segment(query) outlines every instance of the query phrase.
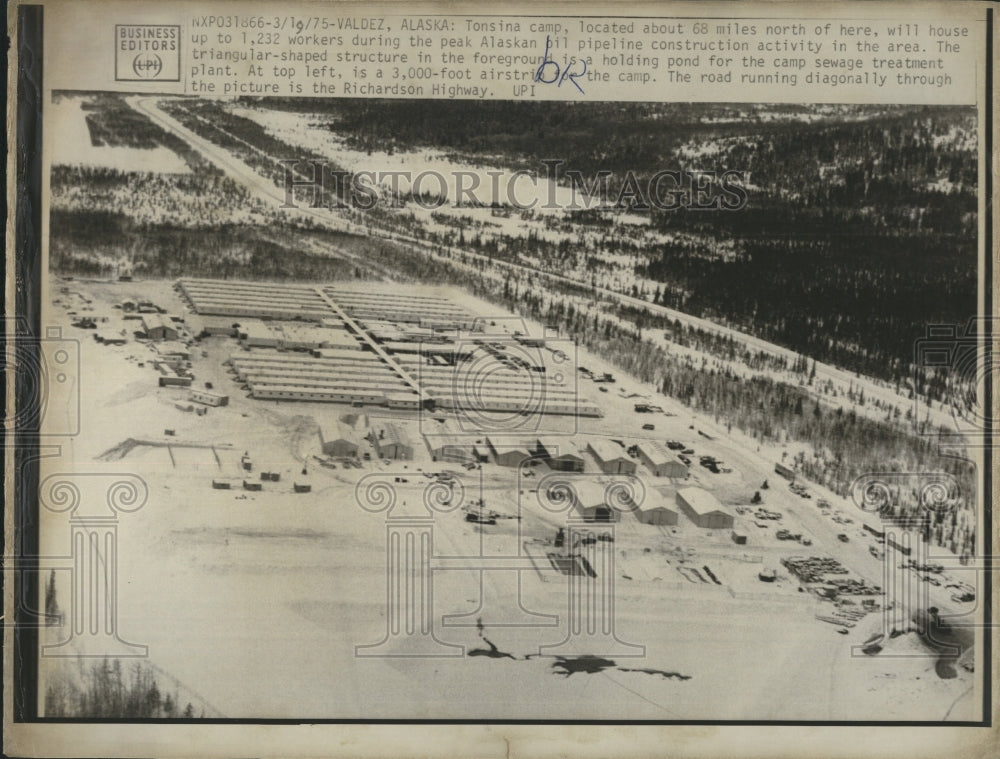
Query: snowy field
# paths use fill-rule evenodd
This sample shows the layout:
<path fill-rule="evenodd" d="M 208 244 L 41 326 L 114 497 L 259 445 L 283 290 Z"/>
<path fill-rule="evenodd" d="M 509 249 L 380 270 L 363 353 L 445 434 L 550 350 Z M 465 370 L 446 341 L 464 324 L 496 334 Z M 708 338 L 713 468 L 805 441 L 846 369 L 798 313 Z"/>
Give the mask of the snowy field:
<path fill-rule="evenodd" d="M 113 169 L 124 172 L 157 172 L 171 174 L 188 174 L 190 170 L 182 158 L 162 145 L 152 149 L 142 149 L 119 146 L 93 146 L 85 118 L 87 113 L 81 107 L 86 97 L 63 96 L 56 102 L 50 102 L 46 107 L 46 130 L 52 165 L 82 166 Z"/>
<path fill-rule="evenodd" d="M 223 363 L 237 344 L 218 336 L 195 344 L 191 359 L 197 387 L 208 381 L 231 402 L 200 417 L 177 408 L 189 395 L 183 388 L 158 388 L 149 346 L 135 339 L 115 302 L 146 297 L 176 315 L 187 313 L 169 282 L 114 283 L 52 280 L 51 320 L 81 344 L 81 432 L 42 471 L 133 471 L 149 485 L 149 500 L 139 511 L 119 516 L 119 619 L 122 638 L 149 646 L 149 660 L 179 683 L 180 692 L 226 717 L 289 718 L 376 718 L 926 720 L 979 718 L 978 679 L 960 666 L 954 679 L 939 679 L 934 656 L 909 634 L 889 642 L 881 656 L 859 656 L 854 648 L 882 629 L 881 614 L 869 614 L 845 634 L 813 617 L 833 608 L 798 589 L 798 582 L 780 568 L 780 558 L 796 554 L 836 556 L 855 576 L 881 582 L 881 563 L 870 556 L 857 507 L 810 485 L 814 500 L 796 498 L 772 470 L 780 448 L 761 449 L 741 435 L 726 436 L 711 423 L 581 351 L 578 363 L 619 376 L 607 394 L 588 381 L 580 383 L 583 397 L 604 404 L 604 418 L 583 421 L 566 444 L 580 451 L 589 437 L 675 439 L 725 461 L 732 472 L 715 475 L 694 464 L 690 482 L 711 490 L 728 506 L 743 504 L 766 478 L 765 505 L 784 514 L 781 525 L 811 537 L 813 545 L 787 544 L 741 515 L 736 526 L 748 534 L 747 546 L 735 546 L 725 530 L 700 530 L 682 515 L 676 528 L 643 525 L 626 513 L 615 531 L 615 632 L 620 641 L 644 647 L 643 652 L 577 639 L 557 656 L 539 656 L 539 648 L 568 638 L 567 577 L 551 570 L 435 572 L 433 609 L 439 640 L 465 649 L 465 655 L 436 659 L 358 658 L 354 646 L 377 642 L 386 634 L 385 518 L 362 510 L 353 497 L 359 479 L 376 472 L 409 480 L 397 485 L 400 499 L 418 502 L 427 471 L 453 471 L 466 489 L 502 514 L 513 515 L 522 503 L 521 537 L 514 519 L 481 529 L 458 514 L 438 515 L 434 525 L 434 556 L 502 555 L 524 546 L 541 557 L 561 521 L 538 506 L 534 483 L 492 463 L 470 473 L 457 464 L 433 463 L 420 440 L 418 419 L 394 414 L 417 444 L 414 462 L 366 462 L 363 469 L 318 467 L 316 426 L 329 424 L 348 409 L 335 405 L 250 400 Z M 259 470 L 280 472 L 282 479 L 259 492 L 212 489 L 211 480 L 243 478 L 237 457 L 247 451 Z M 93 315 L 109 317 L 99 328 L 130 333 L 126 346 L 101 346 L 67 314 L 89 300 Z M 520 575 L 523 609 L 559 616 L 556 627 L 504 627 L 514 613 L 515 575 Z M 69 550 L 65 517 L 53 516 L 43 530 L 43 552 L 63 555 Z M 820 515 L 817 497 L 856 519 L 847 528 Z M 663 414 L 634 414 L 637 394 L 663 407 Z M 719 584 L 693 581 L 689 569 L 709 566 Z M 469 627 L 442 627 L 442 614 L 468 614 Z M 463 293 L 455 299 L 478 312 L 496 314 L 496 310 Z M 761 583 L 759 568 L 779 568 L 778 583 Z M 127 438 L 163 442 L 177 446 L 120 446 Z M 311 493 L 291 493 L 294 481 L 309 481 Z M 69 599 L 69 585 L 60 577 L 59 598 Z M 376 422 L 391 412 L 368 409 Z M 847 545 L 835 539 L 842 530 L 851 534 Z"/>
<path fill-rule="evenodd" d="M 447 233 L 451 227 L 434 221 L 432 212 L 456 219 L 470 219 L 483 226 L 486 235 L 526 238 L 531 234 L 551 242 L 598 236 L 580 224 L 569 224 L 564 229 L 551 222 L 564 220 L 567 208 L 600 208 L 600 201 L 581 192 L 550 181 L 544 175 L 532 176 L 491 165 L 460 162 L 435 149 L 397 151 L 392 154 L 381 151 L 366 152 L 351 148 L 343 137 L 333 131 L 315 115 L 283 112 L 261 108 L 230 106 L 230 112 L 259 124 L 271 136 L 285 143 L 325 157 L 334 165 L 349 172 L 370 172 L 384 180 L 379 183 L 380 190 L 388 193 L 394 181 L 400 194 L 414 190 L 447 200 L 438 207 L 428 209 L 411 202 L 406 207 L 430 232 Z M 670 237 L 648 231 L 648 219 L 632 214 L 615 214 L 615 227 L 634 227 L 648 244 L 666 241 Z M 471 198 L 486 204 L 516 205 L 531 208 L 530 214 L 514 213 L 506 217 L 494 215 L 491 209 L 455 205 Z M 415 189 L 409 181 L 425 174 Z M 391 172 L 406 173 L 392 180 Z M 592 181 L 589 177 L 584 181 L 589 188 Z"/>

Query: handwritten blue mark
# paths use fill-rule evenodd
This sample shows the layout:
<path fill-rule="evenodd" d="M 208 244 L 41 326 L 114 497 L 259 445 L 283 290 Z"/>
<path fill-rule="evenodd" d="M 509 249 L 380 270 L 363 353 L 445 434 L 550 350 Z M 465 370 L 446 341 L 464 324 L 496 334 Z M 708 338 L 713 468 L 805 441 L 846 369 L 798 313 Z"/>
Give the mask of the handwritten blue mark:
<path fill-rule="evenodd" d="M 585 60 L 571 57 L 565 67 L 561 67 L 559 63 L 552 59 L 550 55 L 551 40 L 547 34 L 544 59 L 535 71 L 534 81 L 546 84 L 555 84 L 559 88 L 567 80 L 576 87 L 580 93 L 584 95 L 584 91 L 576 79 L 585 75 L 587 71 L 587 65 Z M 583 69 L 575 73 L 571 72 L 575 62 L 582 64 Z"/>

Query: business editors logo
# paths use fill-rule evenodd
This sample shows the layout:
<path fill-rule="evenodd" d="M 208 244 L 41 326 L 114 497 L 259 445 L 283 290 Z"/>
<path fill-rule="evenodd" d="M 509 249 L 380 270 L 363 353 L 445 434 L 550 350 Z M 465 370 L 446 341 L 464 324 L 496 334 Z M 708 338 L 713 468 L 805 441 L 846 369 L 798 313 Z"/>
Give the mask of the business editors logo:
<path fill-rule="evenodd" d="M 176 25 L 117 24 L 115 28 L 114 42 L 115 48 L 115 81 L 145 81 L 180 82 L 180 51 L 181 27 Z"/>

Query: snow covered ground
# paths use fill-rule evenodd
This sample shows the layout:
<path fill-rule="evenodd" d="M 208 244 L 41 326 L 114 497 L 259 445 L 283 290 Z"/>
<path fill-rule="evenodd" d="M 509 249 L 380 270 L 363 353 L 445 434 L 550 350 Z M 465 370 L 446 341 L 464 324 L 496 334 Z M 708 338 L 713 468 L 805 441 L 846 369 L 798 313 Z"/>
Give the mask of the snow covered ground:
<path fill-rule="evenodd" d="M 182 158 L 162 145 L 152 149 L 141 149 L 118 146 L 93 146 L 81 104 L 86 100 L 86 96 L 63 96 L 57 101 L 46 105 L 47 144 L 51 147 L 51 165 L 61 165 L 108 168 L 126 172 L 158 172 L 170 174 L 187 174 L 191 171 Z"/>
<path fill-rule="evenodd" d="M 853 648 L 881 629 L 881 615 L 871 613 L 845 635 L 813 616 L 833 608 L 798 590 L 796 581 L 779 568 L 780 557 L 801 553 L 837 556 L 856 576 L 880 578 L 882 565 L 868 554 L 858 519 L 850 528 L 851 544 L 835 540 L 844 527 L 820 516 L 815 503 L 795 497 L 772 472 L 777 449 L 759 450 L 738 435 L 728 439 L 710 424 L 582 351 L 578 363 L 619 376 L 609 393 L 584 380 L 580 391 L 606 408 L 603 419 L 583 420 L 566 444 L 579 451 L 590 437 L 675 439 L 724 460 L 734 471 L 716 476 L 694 463 L 691 482 L 709 488 L 727 505 L 744 503 L 766 478 L 765 506 L 783 512 L 782 525 L 812 536 L 813 546 L 788 545 L 741 515 L 736 525 L 748 534 L 747 546 L 734 546 L 727 531 L 701 531 L 682 515 L 676 528 L 642 525 L 626 513 L 615 532 L 615 632 L 620 641 L 645 647 L 642 655 L 582 638 L 556 656 L 539 656 L 539 648 L 568 638 L 567 578 L 554 571 L 484 572 L 457 570 L 434 572 L 434 620 L 439 640 L 466 648 L 464 656 L 435 659 L 358 658 L 354 646 L 380 641 L 386 633 L 386 518 L 362 510 L 353 497 L 359 478 L 375 473 L 409 480 L 395 485 L 403 501 L 418 502 L 427 471 L 453 470 L 469 493 L 484 496 L 488 507 L 512 516 L 522 500 L 521 538 L 514 519 L 481 529 L 456 514 L 439 515 L 434 522 L 434 556 L 516 553 L 520 539 L 542 555 L 561 518 L 541 509 L 533 492 L 539 477 L 518 480 L 513 471 L 489 464 L 471 473 L 454 464 L 433 463 L 419 441 L 414 462 L 367 462 L 363 469 L 325 469 L 309 458 L 319 445 L 313 430 L 347 410 L 335 405 L 250 400 L 223 364 L 236 343 L 220 336 L 198 343 L 191 357 L 198 387 L 207 381 L 232 401 L 200 417 L 176 408 L 189 394 L 181 388 L 158 388 L 148 346 L 131 338 L 125 346 L 104 346 L 68 323 L 77 292 L 92 300 L 93 314 L 110 318 L 102 329 L 129 329 L 113 304 L 128 298 L 146 297 L 175 314 L 186 313 L 169 281 L 121 283 L 52 280 L 52 292 L 62 300 L 47 315 L 81 343 L 81 435 L 68 440 L 61 457 L 43 462 L 44 471 L 132 471 L 148 483 L 150 499 L 139 511 L 119 516 L 119 621 L 122 638 L 148 646 L 151 662 L 226 717 L 347 718 L 487 718 L 913 720 L 978 718 L 977 678 L 960 667 L 954 680 L 935 675 L 936 657 L 916 644 L 909 657 L 858 656 Z M 237 456 L 249 452 L 255 468 L 282 474 L 262 492 L 212 489 L 212 479 L 242 479 Z M 557 627 L 505 627 L 495 623 L 511 615 L 514 574 L 520 574 L 523 609 L 560 616 Z M 65 515 L 51 515 L 43 530 L 43 549 L 55 554 L 68 552 Z M 176 443 L 175 448 L 140 446 L 118 459 L 101 455 L 129 438 Z M 634 414 L 632 393 L 644 393 L 665 409 L 662 414 Z M 678 569 L 708 565 L 722 584 L 695 582 Z M 469 614 L 470 627 L 441 627 L 440 614 Z M 465 294 L 455 295 L 460 304 L 493 315 L 498 311 Z M 757 580 L 759 567 L 778 567 L 781 578 L 773 584 Z M 809 486 L 848 514 L 858 512 L 852 504 Z M 418 442 L 419 421 L 393 413 Z M 295 480 L 308 480 L 312 493 L 291 493 Z M 70 598 L 66 578 L 59 577 L 59 599 Z M 185 444 L 218 446 L 219 461 L 205 448 L 184 448 Z M 375 420 L 389 412 L 369 409 Z"/>
<path fill-rule="evenodd" d="M 456 219 L 464 217 L 483 225 L 486 235 L 526 238 L 531 234 L 552 242 L 596 234 L 576 224 L 563 231 L 543 222 L 565 217 L 567 208 L 597 208 L 600 202 L 583 193 L 548 180 L 544 175 L 532 176 L 493 165 L 464 163 L 449 157 L 441 151 L 427 148 L 416 151 L 399 151 L 389 154 L 383 151 L 365 152 L 352 148 L 318 116 L 230 105 L 230 113 L 258 123 L 271 136 L 285 143 L 325 157 L 334 165 L 349 172 L 371 172 L 381 190 L 387 192 L 392 188 L 401 194 L 416 190 L 442 199 L 438 207 L 424 208 L 413 202 L 406 207 L 428 231 L 446 234 L 450 227 L 433 220 L 432 212 Z M 648 226 L 648 219 L 628 214 L 614 216 L 616 226 L 636 226 L 646 242 L 662 242 L 668 238 L 641 228 Z M 516 211 L 508 216 L 494 215 L 491 209 L 456 205 L 473 199 L 484 204 L 516 205 L 532 209 L 529 221 Z M 401 173 L 393 179 L 392 172 Z"/>

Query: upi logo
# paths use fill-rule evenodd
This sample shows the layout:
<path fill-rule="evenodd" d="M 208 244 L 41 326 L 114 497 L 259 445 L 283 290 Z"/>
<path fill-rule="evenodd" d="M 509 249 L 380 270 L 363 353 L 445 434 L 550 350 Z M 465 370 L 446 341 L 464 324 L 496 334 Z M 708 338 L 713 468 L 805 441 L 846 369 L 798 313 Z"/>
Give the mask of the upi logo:
<path fill-rule="evenodd" d="M 115 48 L 115 81 L 163 81 L 176 82 L 180 80 L 180 25 L 117 24 L 115 28 L 114 42 Z"/>

